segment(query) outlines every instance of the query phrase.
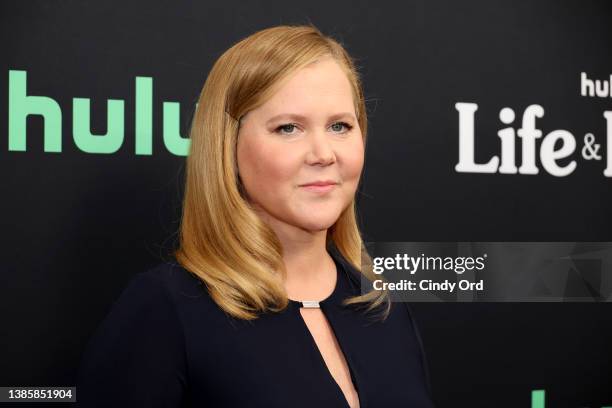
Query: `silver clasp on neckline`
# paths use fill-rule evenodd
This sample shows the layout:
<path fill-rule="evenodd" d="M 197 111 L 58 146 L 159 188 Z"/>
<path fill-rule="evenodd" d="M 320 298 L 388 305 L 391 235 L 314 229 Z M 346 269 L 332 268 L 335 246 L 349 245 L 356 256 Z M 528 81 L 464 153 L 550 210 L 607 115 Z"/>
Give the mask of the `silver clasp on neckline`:
<path fill-rule="evenodd" d="M 319 301 L 301 301 L 303 309 L 304 308 L 320 308 Z"/>

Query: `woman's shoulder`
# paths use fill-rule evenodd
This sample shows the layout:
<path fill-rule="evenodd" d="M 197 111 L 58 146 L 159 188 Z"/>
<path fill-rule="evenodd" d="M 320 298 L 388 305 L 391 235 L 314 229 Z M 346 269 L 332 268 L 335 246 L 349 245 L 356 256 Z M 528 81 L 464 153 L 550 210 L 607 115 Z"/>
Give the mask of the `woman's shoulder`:
<path fill-rule="evenodd" d="M 158 401 L 172 402 L 172 406 L 179 406 L 186 385 L 185 332 L 172 293 L 177 277 L 169 264 L 165 263 L 145 271 L 137 273 L 129 279 L 127 284 L 91 337 L 83 352 L 77 376 L 77 381 L 79 392 L 79 407 L 116 406 L 137 406 L 144 401 L 150 401 L 150 405 Z"/>
<path fill-rule="evenodd" d="M 137 341 L 140 335 L 168 337 L 168 333 L 175 333 L 175 341 L 179 342 L 179 337 L 184 337 L 185 330 L 191 321 L 187 318 L 196 308 L 200 315 L 214 320 L 216 306 L 209 295 L 205 285 L 202 281 L 175 262 L 169 261 L 164 261 L 131 276 L 124 285 L 119 294 L 112 302 L 106 315 L 100 323 L 94 336 L 95 339 L 105 338 L 112 342 L 119 341 L 124 342 Z"/>
<path fill-rule="evenodd" d="M 130 290 L 151 296 L 158 301 L 168 301 L 178 307 L 197 302 L 201 306 L 206 304 L 213 306 L 212 298 L 210 296 L 205 284 L 201 278 L 186 269 L 173 259 L 162 261 L 150 268 L 137 273 L 131 277 L 126 286 L 125 293 Z"/>
<path fill-rule="evenodd" d="M 139 327 L 141 333 L 146 327 L 146 331 L 155 330 L 162 333 L 170 326 L 180 329 L 181 323 L 178 312 L 177 295 L 189 286 L 185 276 L 186 272 L 176 264 L 172 262 L 165 261 L 159 263 L 152 267 L 140 271 L 129 277 L 117 296 L 112 302 L 108 312 L 98 328 L 98 333 L 115 333 L 115 337 L 122 331 L 134 331 L 134 327 Z M 122 336 L 126 341 L 131 338 Z"/>

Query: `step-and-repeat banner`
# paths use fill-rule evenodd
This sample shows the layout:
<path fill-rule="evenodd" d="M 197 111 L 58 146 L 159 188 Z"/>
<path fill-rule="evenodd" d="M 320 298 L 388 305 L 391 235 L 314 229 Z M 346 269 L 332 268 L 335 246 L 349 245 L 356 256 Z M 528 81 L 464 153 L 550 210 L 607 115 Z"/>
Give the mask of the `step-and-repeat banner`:
<path fill-rule="evenodd" d="M 59 1 L 4 1 L 0 7 L 3 56 L 0 60 L 0 170 L 1 174 L 0 377 L 1 387 L 72 387 L 83 348 L 131 277 L 167 259 L 176 245 L 186 158 L 190 144 L 187 132 L 199 93 L 213 62 L 233 43 L 258 30 L 275 25 L 312 23 L 344 44 L 356 61 L 364 83 L 369 122 L 365 169 L 358 197 L 360 217 L 374 272 L 399 301 L 410 301 L 424 343 L 435 402 L 440 407 L 599 407 L 612 405 L 612 262 L 612 5 L 608 2 L 540 0 L 536 2 L 424 0 L 391 3 L 307 1 L 299 4 L 283 2 L 171 2 Z"/>

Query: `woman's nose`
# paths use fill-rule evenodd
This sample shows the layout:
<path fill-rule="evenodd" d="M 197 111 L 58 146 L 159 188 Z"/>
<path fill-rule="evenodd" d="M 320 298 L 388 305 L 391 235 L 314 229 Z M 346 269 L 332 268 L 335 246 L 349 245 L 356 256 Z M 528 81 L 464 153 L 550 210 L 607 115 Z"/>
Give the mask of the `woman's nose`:
<path fill-rule="evenodd" d="M 335 162 L 335 153 L 330 141 L 330 136 L 326 131 L 318 130 L 311 133 L 309 148 L 307 159 L 308 164 L 316 164 L 327 165 Z"/>

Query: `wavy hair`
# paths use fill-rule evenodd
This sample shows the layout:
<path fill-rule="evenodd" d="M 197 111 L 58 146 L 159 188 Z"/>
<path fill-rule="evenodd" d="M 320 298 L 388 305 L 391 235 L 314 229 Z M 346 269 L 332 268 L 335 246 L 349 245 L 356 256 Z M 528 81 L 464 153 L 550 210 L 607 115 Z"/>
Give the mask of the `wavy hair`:
<path fill-rule="evenodd" d="M 274 93 L 281 82 L 300 69 L 323 57 L 332 56 L 346 74 L 352 87 L 356 114 L 365 145 L 367 129 L 366 107 L 360 78 L 351 58 L 341 44 L 322 33 L 312 25 L 276 26 L 259 31 L 236 43 L 218 58 L 205 81 L 190 128 L 191 145 L 186 165 L 185 188 L 179 234 L 179 245 L 173 254 L 179 264 L 204 282 L 213 300 L 227 313 L 236 318 L 249 320 L 257 318 L 260 313 L 282 311 L 288 304 L 288 297 L 279 273 L 286 276 L 281 243 L 274 231 L 255 213 L 248 203 L 237 169 L 236 150 L 239 122 L 242 116 L 266 102 Z M 370 269 L 361 268 L 362 258 L 371 266 L 371 259 L 365 250 L 358 225 L 355 198 L 327 231 L 326 246 L 334 245 L 345 260 L 372 282 L 376 277 Z M 386 302 L 385 319 L 391 309 L 387 291 L 372 290 L 367 293 L 343 300 L 344 305 L 359 304 L 371 311 Z"/>

